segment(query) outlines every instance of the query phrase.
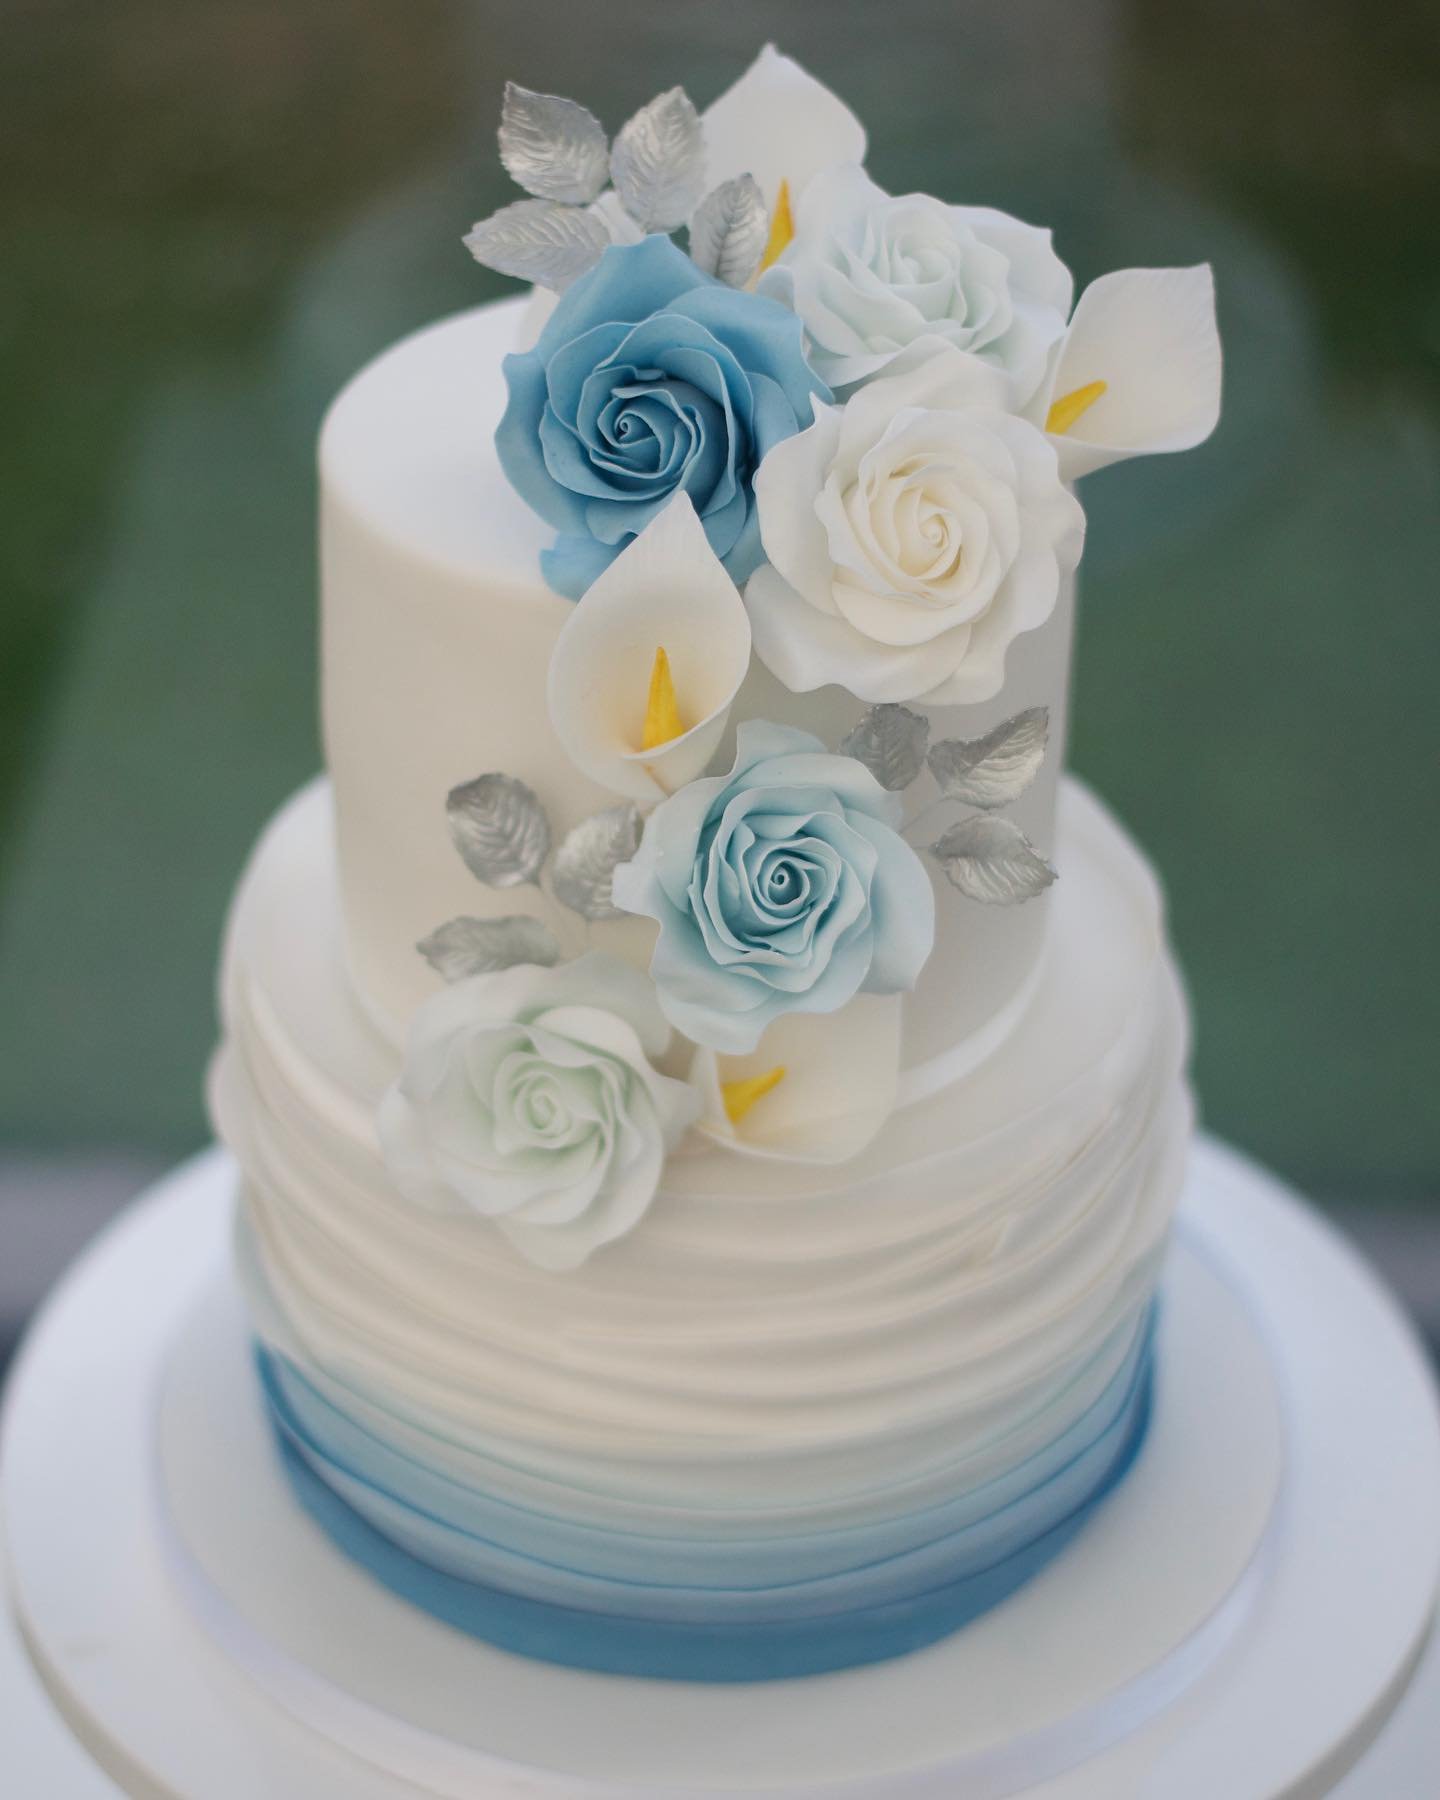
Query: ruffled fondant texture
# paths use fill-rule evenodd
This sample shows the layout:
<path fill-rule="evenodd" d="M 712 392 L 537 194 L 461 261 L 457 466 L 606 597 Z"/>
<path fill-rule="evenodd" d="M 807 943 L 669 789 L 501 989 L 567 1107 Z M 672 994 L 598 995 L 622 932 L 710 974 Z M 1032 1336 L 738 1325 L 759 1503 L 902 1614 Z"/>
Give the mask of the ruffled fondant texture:
<path fill-rule="evenodd" d="M 708 1145 L 673 1155 L 643 1227 L 564 1275 L 529 1265 L 486 1223 L 410 1207 L 388 1183 L 375 1137 L 374 1103 L 395 1073 L 395 1053 L 354 1002 L 344 971 L 327 790 L 317 785 L 290 807 L 264 841 L 240 894 L 229 941 L 224 994 L 228 1036 L 212 1084 L 218 1124 L 243 1166 L 240 1256 L 261 1342 L 263 1379 L 299 1493 L 341 1544 L 410 1598 L 507 1646 L 600 1668 L 721 1679 L 791 1674 L 894 1654 L 955 1628 L 1052 1556 L 1136 1453 L 1148 1402 L 1148 1316 L 1188 1136 L 1184 1016 L 1145 866 L 1094 804 L 1072 789 L 1062 811 L 1064 869 L 1039 989 L 1011 1039 L 963 1083 L 897 1114 L 871 1147 L 842 1169 L 752 1161 Z"/>

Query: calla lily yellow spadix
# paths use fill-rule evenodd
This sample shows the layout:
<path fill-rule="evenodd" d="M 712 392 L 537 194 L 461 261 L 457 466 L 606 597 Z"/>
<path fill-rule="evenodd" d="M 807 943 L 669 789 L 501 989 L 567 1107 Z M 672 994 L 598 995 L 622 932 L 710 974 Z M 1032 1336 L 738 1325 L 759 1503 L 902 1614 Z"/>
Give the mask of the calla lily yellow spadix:
<path fill-rule="evenodd" d="M 689 496 L 681 492 L 635 537 L 573 607 L 551 654 L 548 683 L 549 714 L 556 734 L 579 773 L 613 793 L 651 805 L 701 775 L 720 745 L 731 705 L 748 669 L 751 651 L 751 623 L 737 588 L 713 552 Z M 643 715 L 638 717 L 646 662 L 651 674 Z"/>
<path fill-rule="evenodd" d="M 738 1124 L 750 1113 L 752 1109 L 784 1079 L 787 1071 L 783 1065 L 779 1065 L 758 1076 L 721 1083 L 721 1091 L 725 1111 L 732 1124 Z"/>
<path fill-rule="evenodd" d="M 1094 380 L 1053 401 L 1048 412 L 1044 429 L 1050 434 L 1062 434 L 1070 430 L 1090 407 L 1107 392 L 1109 384 L 1103 380 Z"/>
<path fill-rule="evenodd" d="M 772 211 L 769 237 L 759 265 L 759 272 L 762 273 L 778 260 L 795 236 L 795 226 L 788 179 L 782 177 Z"/>
<path fill-rule="evenodd" d="M 685 728 L 679 709 L 668 655 L 664 647 L 656 648 L 650 679 L 640 746 L 645 751 L 654 750 L 683 735 Z"/>

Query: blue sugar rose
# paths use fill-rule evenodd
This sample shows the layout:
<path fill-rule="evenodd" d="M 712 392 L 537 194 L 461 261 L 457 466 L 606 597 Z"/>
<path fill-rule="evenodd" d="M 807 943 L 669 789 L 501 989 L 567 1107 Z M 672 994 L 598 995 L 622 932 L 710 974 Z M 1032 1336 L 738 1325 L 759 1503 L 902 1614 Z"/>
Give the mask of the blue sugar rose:
<path fill-rule="evenodd" d="M 679 1030 L 698 1043 L 733 1055 L 753 1050 L 769 1022 L 787 1012 L 832 1013 L 859 992 L 894 993 L 912 989 L 934 943 L 934 898 L 929 876 L 915 851 L 899 836 L 900 802 L 856 759 L 828 753 L 818 739 L 799 729 L 752 721 L 739 726 L 735 764 L 729 774 L 696 780 L 662 803 L 649 818 L 636 856 L 613 873 L 616 906 L 658 920 L 660 931 L 651 966 L 662 1011 Z"/>
<path fill-rule="evenodd" d="M 705 276 L 668 238 L 658 235 L 607 249 L 596 267 L 567 289 L 532 349 L 504 360 L 510 399 L 495 438 L 504 473 L 522 499 L 561 534 L 541 560 L 545 581 L 558 592 L 576 600 L 677 491 L 689 494 L 712 549 L 739 584 L 763 561 L 752 478 L 768 449 L 811 423 L 811 396 L 831 397 L 804 360 L 801 322 L 783 306 Z"/>

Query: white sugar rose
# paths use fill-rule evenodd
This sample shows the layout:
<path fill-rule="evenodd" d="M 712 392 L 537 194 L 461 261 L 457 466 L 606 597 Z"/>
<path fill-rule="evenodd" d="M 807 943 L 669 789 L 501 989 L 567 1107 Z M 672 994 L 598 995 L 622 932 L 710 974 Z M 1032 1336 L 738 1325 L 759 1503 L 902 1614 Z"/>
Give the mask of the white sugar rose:
<path fill-rule="evenodd" d="M 816 405 L 814 425 L 770 451 L 755 478 L 761 533 L 769 563 L 753 575 L 745 591 L 756 651 L 792 692 L 836 683 L 868 703 L 921 699 L 939 706 L 984 701 L 1000 691 L 1009 644 L 1051 617 L 1063 580 L 1078 564 L 1084 536 L 1084 512 L 1060 479 L 1055 450 L 1039 429 L 1007 411 L 1004 376 L 974 356 L 921 341 L 894 361 L 891 374 L 860 389 L 843 408 Z"/>
<path fill-rule="evenodd" d="M 816 371 L 837 393 L 874 378 L 917 338 L 930 337 L 980 356 L 1007 374 L 1012 410 L 1023 407 L 1043 380 L 1051 347 L 1063 333 L 1073 297 L 1073 279 L 1052 248 L 1051 234 L 991 208 L 947 205 L 926 195 L 888 196 L 856 165 L 840 165 L 815 176 L 798 201 L 795 236 L 778 262 L 762 278 L 758 290 L 784 302 L 800 315 L 810 338 L 810 359 Z"/>
<path fill-rule="evenodd" d="M 664 1159 L 699 1113 L 699 1102 L 691 1087 L 657 1073 L 651 1060 L 663 1054 L 672 1036 L 645 976 L 611 956 L 592 954 L 556 968 L 521 966 L 460 981 L 426 1001 L 413 1020 L 402 1073 L 381 1104 L 378 1126 L 387 1166 L 400 1191 L 417 1206 L 489 1218 L 526 1258 L 550 1270 L 573 1270 L 600 1246 L 630 1231 L 646 1213 L 657 1190 Z"/>

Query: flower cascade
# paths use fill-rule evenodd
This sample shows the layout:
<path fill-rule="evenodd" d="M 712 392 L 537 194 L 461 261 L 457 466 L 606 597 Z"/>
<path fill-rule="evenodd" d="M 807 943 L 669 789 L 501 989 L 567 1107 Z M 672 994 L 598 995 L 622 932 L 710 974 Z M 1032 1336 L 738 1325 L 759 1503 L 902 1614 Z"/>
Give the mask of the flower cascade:
<path fill-rule="evenodd" d="M 984 205 L 884 192 L 865 171 L 866 135 L 843 102 L 772 47 L 703 114 L 677 86 L 640 109 L 612 139 L 578 102 L 506 86 L 500 158 L 525 195 L 477 225 L 465 240 L 479 262 L 535 284 L 495 443 L 505 477 L 556 535 L 540 557 L 544 581 L 575 604 L 554 643 L 545 698 L 552 728 L 582 781 L 612 798 L 561 835 L 523 775 L 490 770 L 452 789 L 445 808 L 454 848 L 486 889 L 526 893 L 517 911 L 450 918 L 418 945 L 442 984 L 415 1016 L 402 1070 L 380 1110 L 379 1135 L 396 1186 L 419 1207 L 481 1220 L 542 1269 L 565 1272 L 639 1227 L 662 1192 L 667 1158 L 690 1148 L 786 1161 L 840 1163 L 867 1151 L 900 1101 L 906 1003 L 931 959 L 939 905 L 1014 906 L 1044 895 L 1057 872 L 1010 813 L 1050 754 L 1045 706 L 1004 707 L 1014 647 L 1055 617 L 1085 541 L 1074 480 L 1120 459 L 1198 445 L 1219 419 L 1220 353 L 1210 268 L 1134 269 L 1099 277 L 1079 297 L 1047 231 Z M 851 728 L 834 744 L 795 721 L 800 696 L 824 689 L 849 697 Z M 990 708 L 966 735 L 940 736 L 933 709 Z"/>

